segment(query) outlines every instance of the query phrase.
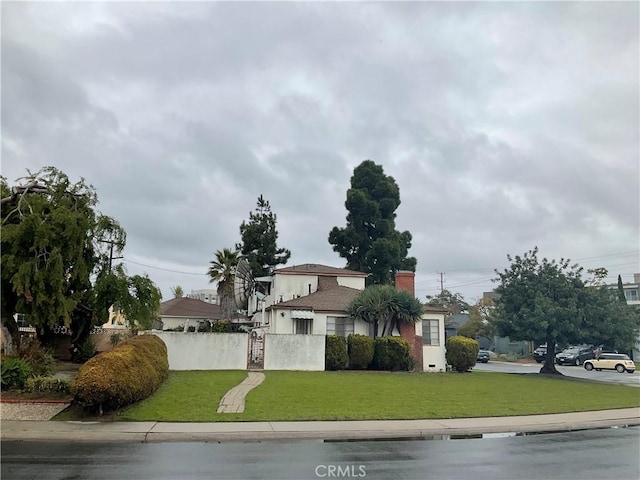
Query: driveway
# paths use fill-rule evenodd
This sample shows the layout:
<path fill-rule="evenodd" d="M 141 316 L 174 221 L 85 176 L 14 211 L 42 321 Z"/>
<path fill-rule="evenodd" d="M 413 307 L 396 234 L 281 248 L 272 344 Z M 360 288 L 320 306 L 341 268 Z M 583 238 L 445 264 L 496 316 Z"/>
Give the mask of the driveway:
<path fill-rule="evenodd" d="M 594 381 L 621 384 L 640 387 L 640 372 L 637 371 L 632 374 L 626 373 L 621 374 L 614 371 L 603 371 L 599 372 L 593 371 L 587 371 L 581 366 L 562 366 L 556 365 L 557 370 L 566 376 Z M 474 369 L 480 371 L 487 371 L 507 373 L 538 373 L 543 365 L 535 363 L 525 364 L 491 361 L 486 364 L 477 364 Z"/>

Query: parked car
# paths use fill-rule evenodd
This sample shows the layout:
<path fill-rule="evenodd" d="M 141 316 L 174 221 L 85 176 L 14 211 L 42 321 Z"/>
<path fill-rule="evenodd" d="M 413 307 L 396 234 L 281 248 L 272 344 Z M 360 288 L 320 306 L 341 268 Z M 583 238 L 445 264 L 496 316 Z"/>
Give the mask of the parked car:
<path fill-rule="evenodd" d="M 541 363 L 545 361 L 546 356 L 547 352 L 547 347 L 546 343 L 540 345 L 534 350 L 533 354 L 535 359 L 537 363 Z M 555 352 L 556 354 L 561 352 L 562 351 L 557 345 L 555 348 Z"/>
<path fill-rule="evenodd" d="M 593 370 L 600 371 L 604 369 L 611 370 L 615 370 L 620 373 L 624 373 L 626 371 L 632 374 L 635 370 L 635 363 L 626 354 L 612 353 L 602 353 L 598 358 L 584 361 L 584 368 L 589 371 Z"/>
<path fill-rule="evenodd" d="M 560 353 L 556 355 L 556 363 L 562 365 L 574 365 L 579 366 L 585 362 L 583 361 L 595 358 L 593 348 L 589 347 L 569 347 Z"/>
<path fill-rule="evenodd" d="M 488 363 L 490 358 L 490 354 L 488 350 L 480 349 L 477 356 L 477 362 L 486 363 Z"/>

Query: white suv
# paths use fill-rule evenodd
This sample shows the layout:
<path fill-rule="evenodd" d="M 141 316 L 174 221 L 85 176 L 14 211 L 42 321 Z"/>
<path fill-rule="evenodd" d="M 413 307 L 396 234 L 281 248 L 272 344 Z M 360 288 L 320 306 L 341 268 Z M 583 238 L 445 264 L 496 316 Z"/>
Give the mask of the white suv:
<path fill-rule="evenodd" d="M 620 373 L 624 373 L 626 371 L 632 374 L 635 370 L 635 364 L 626 354 L 610 353 L 602 353 L 598 358 L 584 361 L 584 368 L 589 371 L 593 370 L 600 371 L 604 369 L 615 370 Z"/>

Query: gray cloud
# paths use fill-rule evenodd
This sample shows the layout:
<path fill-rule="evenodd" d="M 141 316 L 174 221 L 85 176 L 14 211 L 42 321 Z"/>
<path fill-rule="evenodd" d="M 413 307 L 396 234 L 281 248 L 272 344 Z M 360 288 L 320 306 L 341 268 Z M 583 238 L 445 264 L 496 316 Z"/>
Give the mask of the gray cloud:
<path fill-rule="evenodd" d="M 472 299 L 491 287 L 492 269 L 506 265 L 506 253 L 519 254 L 538 244 L 545 256 L 584 259 L 588 266 L 611 265 L 612 277 L 638 272 L 640 103 L 638 5 L 633 3 L 197 3 L 2 3 L 2 174 L 12 179 L 52 163 L 73 178 L 84 177 L 98 189 L 102 211 L 119 219 L 128 232 L 127 266 L 132 273 L 147 271 L 168 296 L 170 285 L 181 284 L 187 290 L 208 286 L 204 273 L 215 251 L 239 242 L 239 228 L 263 193 L 278 216 L 279 244 L 292 250 L 292 263 L 312 262 L 343 265 L 326 240 L 331 227 L 345 224 L 344 202 L 353 168 L 366 158 L 378 162 L 399 182 L 402 200 L 397 219 L 398 228 L 412 231 L 414 241 L 410 254 L 418 258 L 418 295 L 437 293 L 439 273 L 445 271 L 446 285 Z"/>

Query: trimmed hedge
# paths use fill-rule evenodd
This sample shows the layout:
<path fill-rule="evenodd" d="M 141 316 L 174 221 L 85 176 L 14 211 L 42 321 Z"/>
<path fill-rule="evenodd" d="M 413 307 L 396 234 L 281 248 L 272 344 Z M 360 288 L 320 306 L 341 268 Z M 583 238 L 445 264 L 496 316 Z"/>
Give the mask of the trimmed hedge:
<path fill-rule="evenodd" d="M 70 383 L 69 379 L 53 377 L 37 376 L 27 380 L 25 388 L 26 392 L 57 393 L 70 394 Z"/>
<path fill-rule="evenodd" d="M 347 339 L 348 346 L 349 368 L 352 369 L 367 369 L 373 360 L 374 350 L 374 343 L 373 338 L 365 335 L 355 334 L 350 334 Z"/>
<path fill-rule="evenodd" d="M 413 361 L 410 355 L 410 347 L 408 341 L 402 337 L 386 336 L 374 338 L 374 351 L 372 364 L 373 368 L 379 370 L 400 371 L 410 371 L 413 367 Z"/>
<path fill-rule="evenodd" d="M 347 368 L 349 361 L 347 350 L 347 344 L 344 337 L 335 335 L 327 335 L 325 343 L 325 370 L 343 370 Z"/>
<path fill-rule="evenodd" d="M 120 343 L 112 349 L 100 354 L 86 362 L 79 370 L 72 384 L 72 392 L 77 402 L 84 407 L 93 408 L 97 407 L 100 411 L 116 409 L 144 399 L 151 395 L 168 378 L 168 361 L 166 344 L 156 335 L 141 335 Z"/>
<path fill-rule="evenodd" d="M 453 367 L 457 372 L 465 372 L 475 365 L 477 360 L 477 356 L 479 351 L 479 346 L 476 340 L 461 336 L 453 336 L 448 339 L 446 343 L 446 357 L 447 363 Z"/>

